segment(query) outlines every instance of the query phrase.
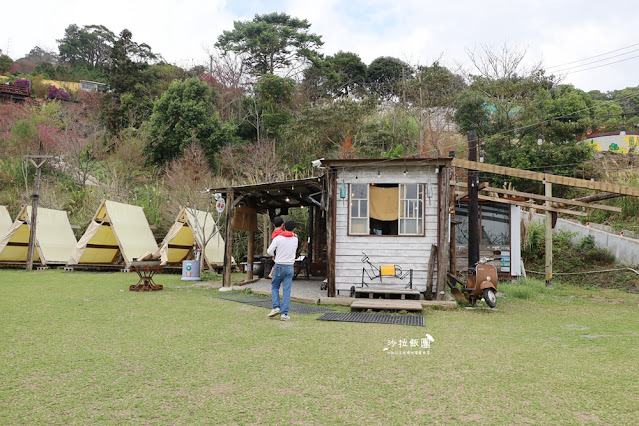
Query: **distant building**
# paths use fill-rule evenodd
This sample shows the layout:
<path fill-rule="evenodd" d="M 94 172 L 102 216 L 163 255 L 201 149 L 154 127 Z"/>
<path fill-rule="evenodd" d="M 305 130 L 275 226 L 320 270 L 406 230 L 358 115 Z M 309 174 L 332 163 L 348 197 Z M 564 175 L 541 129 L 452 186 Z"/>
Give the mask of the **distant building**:
<path fill-rule="evenodd" d="M 588 144 L 593 145 L 596 151 L 607 151 L 627 154 L 632 149 L 636 150 L 639 146 L 639 132 L 633 131 L 627 131 L 625 135 L 623 135 L 619 132 L 612 132 L 592 134 L 587 136 L 583 141 Z"/>
<path fill-rule="evenodd" d="M 88 92 L 101 91 L 106 91 L 108 86 L 106 85 L 108 84 L 92 81 L 84 80 L 80 80 L 80 89 Z"/>

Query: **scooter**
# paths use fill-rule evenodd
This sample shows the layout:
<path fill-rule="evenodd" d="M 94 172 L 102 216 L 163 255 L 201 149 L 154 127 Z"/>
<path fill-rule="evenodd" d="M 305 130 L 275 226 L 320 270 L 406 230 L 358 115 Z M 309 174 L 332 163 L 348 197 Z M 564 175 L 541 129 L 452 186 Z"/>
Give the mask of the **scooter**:
<path fill-rule="evenodd" d="M 487 305 L 491 308 L 495 308 L 497 303 L 496 295 L 498 280 L 497 268 L 488 262 L 495 260 L 491 258 L 480 258 L 480 261 L 476 264 L 474 268 L 469 268 L 469 274 L 465 283 L 461 281 L 451 274 L 449 274 L 449 284 L 453 296 L 474 306 L 477 302 L 483 298 Z M 451 283 L 451 280 L 461 285 L 463 289 L 460 291 L 455 284 Z"/>

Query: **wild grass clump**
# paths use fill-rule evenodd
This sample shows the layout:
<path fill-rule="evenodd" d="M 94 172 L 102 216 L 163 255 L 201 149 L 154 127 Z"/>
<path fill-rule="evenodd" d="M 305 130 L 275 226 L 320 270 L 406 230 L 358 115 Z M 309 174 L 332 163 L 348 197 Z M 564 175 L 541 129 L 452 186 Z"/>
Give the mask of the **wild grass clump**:
<path fill-rule="evenodd" d="M 521 279 L 517 282 L 499 282 L 498 290 L 502 292 L 508 297 L 527 300 L 536 298 L 538 295 L 548 293 L 549 289 L 543 280 L 531 278 Z"/>

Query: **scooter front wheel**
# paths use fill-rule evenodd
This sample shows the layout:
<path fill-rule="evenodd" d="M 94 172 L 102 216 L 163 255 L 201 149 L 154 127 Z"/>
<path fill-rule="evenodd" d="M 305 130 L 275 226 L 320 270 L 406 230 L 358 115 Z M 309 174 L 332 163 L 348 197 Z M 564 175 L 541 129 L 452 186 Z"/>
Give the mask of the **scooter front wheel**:
<path fill-rule="evenodd" d="M 497 303 L 496 294 L 496 290 L 492 288 L 487 288 L 483 289 L 483 297 L 485 301 L 490 308 L 495 308 Z"/>

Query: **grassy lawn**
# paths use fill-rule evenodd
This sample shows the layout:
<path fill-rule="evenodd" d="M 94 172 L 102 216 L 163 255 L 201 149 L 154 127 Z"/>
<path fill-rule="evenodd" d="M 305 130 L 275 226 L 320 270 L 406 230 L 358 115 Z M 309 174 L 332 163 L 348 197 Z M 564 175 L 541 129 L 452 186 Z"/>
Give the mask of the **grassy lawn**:
<path fill-rule="evenodd" d="M 499 300 L 497 311 L 463 309 L 425 312 L 426 327 L 327 322 L 315 320 L 319 315 L 294 315 L 290 323 L 266 319 L 266 309 L 208 297 L 217 290 L 202 288 L 183 288 L 178 275 L 155 276 L 166 290 L 152 293 L 130 293 L 127 286 L 137 281 L 134 274 L 0 270 L 0 424 L 137 423 L 333 423 L 585 423 L 634 424 L 639 414 L 639 295 L 624 292 L 559 286 L 549 291 L 535 282 L 499 287 L 508 297 Z M 428 332 L 434 339 L 428 354 L 399 354 L 384 350 L 390 340 L 421 340 Z"/>

